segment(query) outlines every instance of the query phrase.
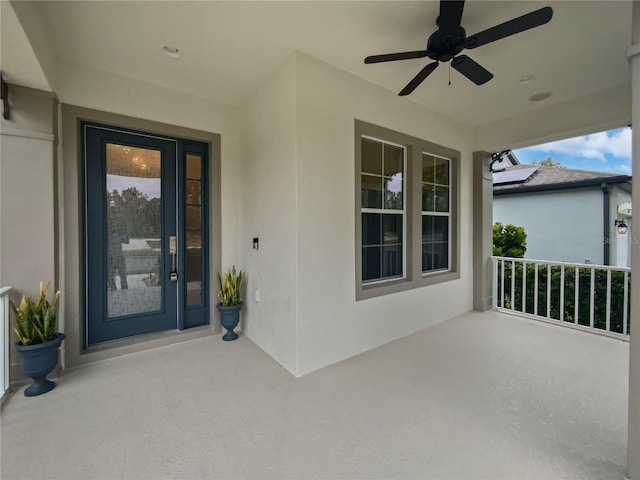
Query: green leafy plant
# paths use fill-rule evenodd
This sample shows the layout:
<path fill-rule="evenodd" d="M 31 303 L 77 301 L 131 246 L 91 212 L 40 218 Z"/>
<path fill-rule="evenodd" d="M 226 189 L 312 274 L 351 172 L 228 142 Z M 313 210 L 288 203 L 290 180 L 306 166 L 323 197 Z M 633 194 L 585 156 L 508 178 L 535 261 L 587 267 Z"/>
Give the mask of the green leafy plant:
<path fill-rule="evenodd" d="M 522 227 L 509 224 L 505 226 L 501 222 L 496 222 L 493 226 L 493 255 L 498 256 L 522 258 L 526 251 L 526 241 L 527 235 Z"/>
<path fill-rule="evenodd" d="M 15 322 L 13 329 L 22 345 L 33 345 L 43 343 L 54 339 L 58 336 L 57 325 L 57 304 L 60 294 L 60 290 L 55 293 L 50 303 L 46 296 L 46 292 L 50 285 L 50 281 L 45 286 L 40 280 L 40 292 L 37 302 L 23 294 L 19 307 L 16 307 L 14 303 L 10 300 L 10 307 L 13 313 Z"/>
<path fill-rule="evenodd" d="M 246 275 L 241 271 L 237 271 L 234 265 L 224 276 L 219 273 L 218 276 L 220 288 L 218 295 L 221 302 L 222 306 L 229 306 L 238 305 L 242 300 L 242 296 L 246 280 Z"/>

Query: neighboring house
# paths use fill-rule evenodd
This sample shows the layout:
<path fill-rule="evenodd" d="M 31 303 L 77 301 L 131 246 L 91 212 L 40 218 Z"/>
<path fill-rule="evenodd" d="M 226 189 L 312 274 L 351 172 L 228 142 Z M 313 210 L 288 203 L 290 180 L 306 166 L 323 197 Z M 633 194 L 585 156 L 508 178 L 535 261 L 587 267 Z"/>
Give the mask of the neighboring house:
<path fill-rule="evenodd" d="M 527 235 L 527 250 L 524 258 L 540 260 L 564 261 L 578 263 L 588 263 L 629 267 L 630 263 L 629 247 L 632 236 L 631 213 L 631 177 L 624 175 L 560 168 L 516 164 L 493 174 L 493 222 L 523 226 Z M 624 220 L 628 227 L 626 233 L 619 234 L 615 224 L 615 220 Z"/>

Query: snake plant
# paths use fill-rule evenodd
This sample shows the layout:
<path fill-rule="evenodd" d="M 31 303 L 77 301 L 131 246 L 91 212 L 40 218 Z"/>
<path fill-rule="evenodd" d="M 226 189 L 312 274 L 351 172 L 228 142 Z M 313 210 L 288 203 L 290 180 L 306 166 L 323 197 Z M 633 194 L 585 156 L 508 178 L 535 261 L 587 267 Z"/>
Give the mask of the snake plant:
<path fill-rule="evenodd" d="M 14 316 L 15 324 L 13 328 L 21 344 L 25 346 L 39 344 L 55 339 L 58 335 L 57 326 L 57 304 L 60 294 L 60 290 L 55 293 L 50 303 L 46 296 L 46 292 L 50 285 L 50 282 L 43 286 L 42 280 L 40 283 L 40 292 L 37 302 L 24 294 L 18 308 L 11 300 L 9 303 Z"/>
<path fill-rule="evenodd" d="M 242 295 L 246 280 L 246 275 L 241 271 L 236 271 L 235 265 L 226 273 L 224 273 L 224 277 L 218 272 L 218 276 L 220 288 L 218 295 L 222 306 L 231 306 L 240 304 L 242 300 Z"/>

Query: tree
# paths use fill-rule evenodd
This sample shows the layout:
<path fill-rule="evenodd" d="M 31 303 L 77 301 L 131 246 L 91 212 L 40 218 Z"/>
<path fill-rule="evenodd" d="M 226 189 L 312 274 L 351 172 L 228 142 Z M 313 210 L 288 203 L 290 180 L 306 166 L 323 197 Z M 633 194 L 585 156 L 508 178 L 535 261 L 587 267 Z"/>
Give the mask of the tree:
<path fill-rule="evenodd" d="M 496 222 L 493 227 L 493 255 L 498 256 L 522 258 L 526 251 L 526 241 L 527 235 L 522 227 L 509 224 L 505 226 L 501 222 Z"/>
<path fill-rule="evenodd" d="M 532 165 L 536 165 L 548 167 L 559 168 L 566 168 L 566 167 L 562 165 L 562 164 L 551 157 L 547 157 L 547 158 L 539 162 L 536 160 L 532 160 Z"/>

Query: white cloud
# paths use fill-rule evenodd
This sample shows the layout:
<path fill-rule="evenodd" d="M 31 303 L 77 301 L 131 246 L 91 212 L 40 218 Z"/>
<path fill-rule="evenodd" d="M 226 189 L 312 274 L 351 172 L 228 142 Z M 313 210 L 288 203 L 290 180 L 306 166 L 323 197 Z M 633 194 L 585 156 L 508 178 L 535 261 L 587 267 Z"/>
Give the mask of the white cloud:
<path fill-rule="evenodd" d="M 626 175 L 630 175 L 632 174 L 632 170 L 629 166 L 622 164 L 618 165 L 613 169 L 613 170 L 618 173 L 621 173 Z"/>
<path fill-rule="evenodd" d="M 530 150 L 543 152 L 551 154 L 554 153 L 562 155 L 567 155 L 578 158 L 596 159 L 605 162 L 607 161 L 606 155 L 623 160 L 630 163 L 631 159 L 631 128 L 625 128 L 618 131 L 612 132 L 603 132 L 530 147 Z"/>

